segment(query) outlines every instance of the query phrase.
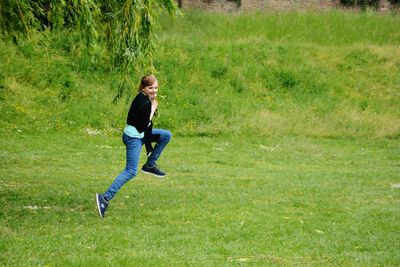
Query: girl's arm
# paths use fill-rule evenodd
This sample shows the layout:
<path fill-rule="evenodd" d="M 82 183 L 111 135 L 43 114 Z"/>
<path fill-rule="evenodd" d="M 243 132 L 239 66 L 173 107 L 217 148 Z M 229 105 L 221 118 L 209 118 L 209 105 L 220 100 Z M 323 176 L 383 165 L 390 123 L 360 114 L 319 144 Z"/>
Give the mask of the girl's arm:
<path fill-rule="evenodd" d="M 151 101 L 151 106 L 150 121 L 151 121 L 153 117 L 158 105 L 158 102 L 154 97 Z"/>

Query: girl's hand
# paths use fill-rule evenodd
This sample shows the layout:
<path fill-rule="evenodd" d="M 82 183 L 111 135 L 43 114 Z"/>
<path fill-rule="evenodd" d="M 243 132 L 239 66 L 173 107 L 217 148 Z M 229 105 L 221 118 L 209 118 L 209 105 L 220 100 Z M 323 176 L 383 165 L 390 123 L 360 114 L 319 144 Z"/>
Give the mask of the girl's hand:
<path fill-rule="evenodd" d="M 151 104 L 152 112 L 154 110 L 155 112 L 156 108 L 157 110 L 158 102 L 156 98 L 154 98 L 151 100 Z"/>
<path fill-rule="evenodd" d="M 158 105 L 158 100 L 157 102 L 156 98 L 152 98 L 154 99 L 151 99 L 151 108 L 150 121 L 151 121 L 153 117 Z"/>

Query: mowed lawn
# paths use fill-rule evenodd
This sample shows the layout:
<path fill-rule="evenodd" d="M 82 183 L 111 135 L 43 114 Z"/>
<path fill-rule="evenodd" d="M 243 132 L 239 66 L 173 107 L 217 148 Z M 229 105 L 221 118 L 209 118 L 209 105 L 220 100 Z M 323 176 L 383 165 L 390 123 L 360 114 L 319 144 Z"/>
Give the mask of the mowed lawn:
<path fill-rule="evenodd" d="M 100 219 L 96 211 L 95 193 L 104 191 L 124 166 L 125 150 L 119 136 L 57 133 L 30 133 L 14 131 L 2 133 L 0 161 L 0 266 L 7 266 L 189 266 L 281 265 L 332 266 L 400 266 L 400 153 L 398 140 L 380 139 L 325 139 L 298 137 L 205 136 L 174 136 L 159 164 L 168 174 L 167 178 L 159 179 L 140 174 L 120 191 L 111 203 L 105 219 Z"/>

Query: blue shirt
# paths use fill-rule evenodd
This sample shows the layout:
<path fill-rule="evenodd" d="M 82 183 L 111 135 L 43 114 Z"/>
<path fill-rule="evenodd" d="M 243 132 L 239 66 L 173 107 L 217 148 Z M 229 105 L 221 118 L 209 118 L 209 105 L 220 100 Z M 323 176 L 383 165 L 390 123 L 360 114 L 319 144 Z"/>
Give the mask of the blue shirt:
<path fill-rule="evenodd" d="M 124 129 L 124 133 L 130 137 L 135 138 L 143 138 L 144 136 L 144 132 L 140 133 L 139 133 L 135 127 L 130 125 L 126 125 Z"/>

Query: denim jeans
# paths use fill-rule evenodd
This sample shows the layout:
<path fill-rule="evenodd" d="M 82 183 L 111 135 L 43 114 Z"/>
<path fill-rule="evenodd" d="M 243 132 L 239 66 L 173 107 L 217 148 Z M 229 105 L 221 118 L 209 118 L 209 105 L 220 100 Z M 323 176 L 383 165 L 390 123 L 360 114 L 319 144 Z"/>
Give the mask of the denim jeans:
<path fill-rule="evenodd" d="M 143 139 L 139 138 L 134 138 L 130 137 L 124 133 L 122 137 L 123 142 L 126 147 L 126 166 L 124 170 L 117 176 L 111 185 L 108 189 L 104 194 L 104 196 L 108 201 L 111 200 L 124 184 L 136 176 L 137 174 L 140 157 L 141 148 L 144 143 Z M 160 136 L 155 146 L 153 151 L 147 160 L 146 164 L 149 166 L 154 166 L 161 154 L 164 149 L 169 142 L 172 136 L 170 131 L 166 130 L 158 129 L 153 129 L 151 134 Z"/>

